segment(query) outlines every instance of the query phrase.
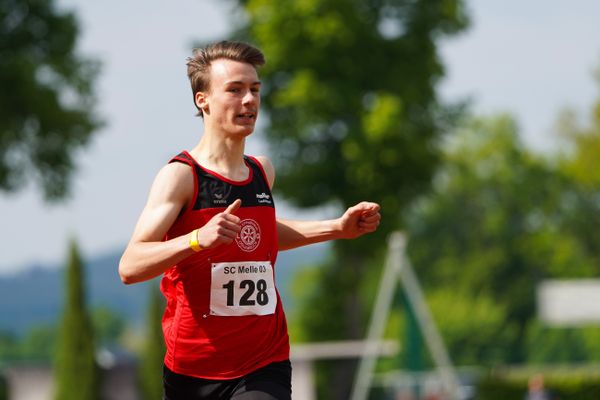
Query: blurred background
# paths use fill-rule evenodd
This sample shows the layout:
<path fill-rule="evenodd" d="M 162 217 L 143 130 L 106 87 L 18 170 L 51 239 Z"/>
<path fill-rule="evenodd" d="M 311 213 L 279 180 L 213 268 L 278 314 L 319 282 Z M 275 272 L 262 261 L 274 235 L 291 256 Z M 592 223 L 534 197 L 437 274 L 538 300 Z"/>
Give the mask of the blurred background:
<path fill-rule="evenodd" d="M 294 399 L 358 399 L 360 376 L 369 378 L 365 396 L 371 399 L 520 399 L 535 391 L 554 399 L 597 399 L 600 395 L 600 290 L 600 167 L 600 4 L 591 0 L 497 3 L 481 0 L 269 0 L 86 2 L 79 0 L 0 0 L 0 399 L 160 398 L 162 346 L 160 331 L 161 300 L 155 280 L 127 287 L 120 282 L 116 268 L 158 170 L 177 152 L 194 147 L 202 133 L 187 80 L 185 62 L 194 47 L 221 39 L 249 40 L 264 51 L 268 64 L 259 72 L 265 88 L 257 132 L 247 141 L 247 153 L 269 155 L 277 168 L 278 215 L 295 218 L 330 218 L 355 202 L 367 199 L 382 204 L 383 224 L 377 233 L 352 242 L 338 242 L 281 253 L 278 262 L 278 283 L 288 318 L 298 374 L 309 388 Z M 388 237 L 401 230 L 408 242 L 398 258 L 390 255 Z M 360 349 L 366 336 L 391 344 L 369 358 Z M 387 292 L 380 280 L 396 261 L 399 269 L 414 271 L 414 281 L 397 271 Z M 325 358 L 311 357 L 311 345 L 340 350 Z M 74 378 L 91 392 L 73 391 Z"/>

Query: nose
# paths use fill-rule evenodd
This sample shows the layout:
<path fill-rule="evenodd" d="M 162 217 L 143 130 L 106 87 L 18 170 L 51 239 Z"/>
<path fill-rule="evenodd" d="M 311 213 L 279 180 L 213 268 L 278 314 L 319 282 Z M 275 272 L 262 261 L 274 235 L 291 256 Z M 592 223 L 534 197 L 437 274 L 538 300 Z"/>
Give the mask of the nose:
<path fill-rule="evenodd" d="M 251 105 L 255 104 L 258 100 L 258 93 L 254 92 L 251 90 L 247 90 L 244 95 L 242 101 L 244 105 Z"/>

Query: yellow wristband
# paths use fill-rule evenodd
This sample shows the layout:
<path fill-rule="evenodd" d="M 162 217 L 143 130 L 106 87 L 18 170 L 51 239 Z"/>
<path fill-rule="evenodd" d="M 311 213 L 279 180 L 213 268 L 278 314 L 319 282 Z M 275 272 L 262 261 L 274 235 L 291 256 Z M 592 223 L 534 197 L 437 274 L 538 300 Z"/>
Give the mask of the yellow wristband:
<path fill-rule="evenodd" d="M 189 240 L 189 247 L 196 252 L 198 252 L 202 250 L 202 248 L 199 244 L 198 237 L 198 233 L 199 229 L 195 229 L 190 233 Z"/>

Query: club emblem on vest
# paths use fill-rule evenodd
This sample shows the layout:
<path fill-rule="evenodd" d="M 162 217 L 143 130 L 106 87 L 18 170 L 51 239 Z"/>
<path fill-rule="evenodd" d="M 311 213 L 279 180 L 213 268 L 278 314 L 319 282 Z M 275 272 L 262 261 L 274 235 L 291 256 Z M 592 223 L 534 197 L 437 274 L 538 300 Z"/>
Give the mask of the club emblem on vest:
<path fill-rule="evenodd" d="M 256 249 L 260 242 L 261 237 L 260 228 L 257 222 L 251 219 L 246 219 L 241 221 L 241 229 L 236 239 L 236 243 L 240 249 L 246 252 L 250 252 Z"/>

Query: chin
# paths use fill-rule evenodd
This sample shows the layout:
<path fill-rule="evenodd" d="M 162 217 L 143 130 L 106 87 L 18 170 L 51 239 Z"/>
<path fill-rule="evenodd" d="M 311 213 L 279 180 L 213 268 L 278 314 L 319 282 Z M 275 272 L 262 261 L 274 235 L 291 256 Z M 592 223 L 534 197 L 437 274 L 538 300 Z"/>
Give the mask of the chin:
<path fill-rule="evenodd" d="M 244 138 L 250 136 L 254 131 L 254 127 L 237 127 L 231 131 L 231 136 L 236 137 L 240 137 Z"/>
<path fill-rule="evenodd" d="M 239 127 L 239 132 L 244 135 L 247 136 L 251 135 L 254 131 L 255 127 L 254 125 L 250 126 L 243 126 Z"/>

